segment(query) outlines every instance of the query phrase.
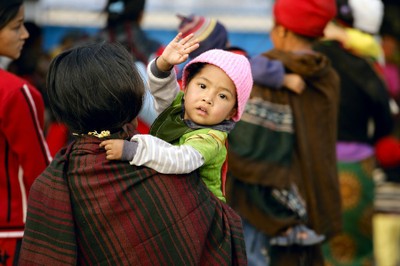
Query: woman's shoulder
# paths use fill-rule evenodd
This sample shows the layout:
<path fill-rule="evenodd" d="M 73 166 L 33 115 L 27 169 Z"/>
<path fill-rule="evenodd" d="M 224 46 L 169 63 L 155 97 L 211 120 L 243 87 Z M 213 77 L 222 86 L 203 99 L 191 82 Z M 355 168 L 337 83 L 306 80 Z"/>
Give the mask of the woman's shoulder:
<path fill-rule="evenodd" d="M 36 96 L 40 94 L 29 82 L 18 76 L 2 69 L 0 69 L 0 95 L 2 100 L 9 99 L 14 97 L 24 91 L 28 94 L 30 94 Z"/>
<path fill-rule="evenodd" d="M 27 81 L 26 81 L 20 77 L 19 77 L 16 75 L 3 69 L 0 69 L 0 85 L 2 88 L 4 84 L 8 86 L 13 83 L 16 87 L 20 86 L 19 87 L 27 83 Z"/>

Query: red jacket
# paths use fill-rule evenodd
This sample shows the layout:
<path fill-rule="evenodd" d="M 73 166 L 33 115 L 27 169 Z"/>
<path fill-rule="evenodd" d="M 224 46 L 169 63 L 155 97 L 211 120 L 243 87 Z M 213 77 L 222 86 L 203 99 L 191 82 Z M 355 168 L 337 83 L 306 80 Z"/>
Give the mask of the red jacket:
<path fill-rule="evenodd" d="M 44 138 L 42 129 L 44 122 L 44 104 L 40 93 L 32 86 L 22 79 L 10 73 L 0 69 L 0 238 L 15 237 L 22 237 L 23 230 L 26 216 L 26 203 L 29 190 L 34 180 L 47 166 L 51 160 L 51 156 Z"/>

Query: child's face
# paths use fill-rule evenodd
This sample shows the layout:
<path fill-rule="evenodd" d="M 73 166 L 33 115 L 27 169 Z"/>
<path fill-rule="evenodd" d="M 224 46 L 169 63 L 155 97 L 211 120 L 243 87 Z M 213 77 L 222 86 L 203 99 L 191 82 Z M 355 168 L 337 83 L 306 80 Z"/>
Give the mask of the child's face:
<path fill-rule="evenodd" d="M 221 123 L 224 120 L 229 120 L 236 112 L 236 88 L 233 82 L 225 72 L 220 68 L 210 64 L 206 64 L 191 80 L 185 89 L 184 103 L 185 109 L 184 118 L 201 125 L 213 125 Z"/>

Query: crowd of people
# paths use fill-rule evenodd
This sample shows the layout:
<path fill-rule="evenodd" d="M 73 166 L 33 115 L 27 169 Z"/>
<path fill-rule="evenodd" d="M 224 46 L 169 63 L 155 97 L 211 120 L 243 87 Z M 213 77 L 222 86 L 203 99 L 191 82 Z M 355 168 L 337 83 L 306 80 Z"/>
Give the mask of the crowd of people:
<path fill-rule="evenodd" d="M 254 56 L 241 46 L 230 44 L 228 28 L 218 19 L 197 14 L 177 15 L 177 35 L 166 44 L 149 38 L 141 25 L 146 4 L 145 0 L 107 0 L 104 10 L 108 20 L 95 36 L 71 31 L 52 52 L 43 52 L 43 31 L 36 23 L 24 21 L 24 0 L 0 1 L 0 55 L 12 61 L 0 73 L 0 226 L 0 265 L 173 265 L 328 266 L 400 265 L 400 233 L 400 59 L 399 32 L 392 20 L 386 18 L 383 0 L 275 0 L 272 12 L 274 23 L 269 33 L 273 48 Z"/>

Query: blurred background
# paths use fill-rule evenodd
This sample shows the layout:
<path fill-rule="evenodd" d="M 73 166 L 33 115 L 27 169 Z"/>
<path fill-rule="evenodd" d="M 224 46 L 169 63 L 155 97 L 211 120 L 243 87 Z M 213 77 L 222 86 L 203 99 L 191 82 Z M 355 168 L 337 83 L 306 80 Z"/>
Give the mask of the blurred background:
<path fill-rule="evenodd" d="M 147 0 L 142 26 L 149 36 L 165 44 L 175 35 L 180 21 L 175 14 L 188 15 L 193 13 L 218 19 L 225 25 L 229 33 L 229 39 L 232 46 L 239 46 L 247 50 L 251 56 L 270 49 L 272 44 L 269 39 L 269 32 L 273 24 L 271 8 L 274 0 L 201 0 Z M 105 25 L 106 17 L 103 11 L 107 0 L 26 0 L 26 21 L 33 21 L 43 29 L 43 50 L 49 52 L 60 43 L 64 36 L 86 34 L 92 35 Z M 400 39 L 400 0 L 385 0 L 385 20 L 390 23 L 383 23 L 383 27 L 391 27 L 391 31 L 395 32 Z M 116 5 L 115 9 L 122 8 Z"/>
<path fill-rule="evenodd" d="M 175 14 L 188 15 L 194 13 L 218 19 L 227 27 L 232 45 L 239 45 L 247 50 L 252 55 L 267 50 L 271 45 L 268 36 L 272 23 L 271 13 L 272 0 L 248 0 L 244 1 L 238 0 L 167 0 L 146 0 L 144 19 L 142 25 L 149 36 L 166 44 L 176 33 L 180 21 Z M 26 5 L 26 20 L 35 22 L 43 28 L 44 48 L 47 52 L 58 45 L 65 34 L 82 31 L 92 35 L 105 25 L 106 18 L 102 11 L 106 3 L 106 0 L 27 0 Z M 115 9 L 122 8 L 116 5 Z"/>

